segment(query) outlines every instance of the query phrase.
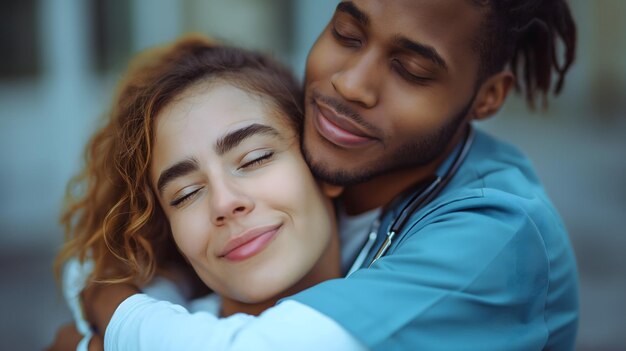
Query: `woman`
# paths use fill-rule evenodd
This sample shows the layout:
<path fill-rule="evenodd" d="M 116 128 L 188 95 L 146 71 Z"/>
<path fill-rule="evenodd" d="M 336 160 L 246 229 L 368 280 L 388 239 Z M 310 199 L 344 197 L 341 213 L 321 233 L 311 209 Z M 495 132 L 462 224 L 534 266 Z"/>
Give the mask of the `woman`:
<path fill-rule="evenodd" d="M 171 241 L 203 282 L 221 297 L 220 315 L 225 316 L 238 312 L 258 314 L 281 298 L 327 279 L 339 276 L 339 251 L 331 205 L 308 170 L 301 154 L 298 136 L 302 120 L 300 88 L 286 69 L 262 56 L 242 50 L 215 45 L 202 38 L 186 38 L 168 47 L 142 56 L 136 60 L 122 85 L 106 125 L 96 133 L 87 148 L 86 167 L 70 188 L 83 190 L 62 215 L 69 240 L 58 258 L 59 266 L 72 257 L 94 262 L 89 282 L 127 282 L 142 285 L 152 280 L 156 272 L 169 270 L 178 258 Z"/>

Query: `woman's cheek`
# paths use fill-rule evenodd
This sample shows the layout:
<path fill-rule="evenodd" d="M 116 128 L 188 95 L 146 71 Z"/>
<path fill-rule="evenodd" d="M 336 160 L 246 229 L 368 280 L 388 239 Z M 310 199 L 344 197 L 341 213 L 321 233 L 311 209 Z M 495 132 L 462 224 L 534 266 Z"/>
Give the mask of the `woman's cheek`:
<path fill-rule="evenodd" d="M 276 206 L 287 207 L 293 209 L 298 209 L 303 210 L 308 204 L 312 203 L 314 198 L 319 195 L 315 194 L 319 191 L 316 183 L 304 161 L 299 159 L 293 155 L 292 157 L 286 158 L 284 163 L 279 167 L 275 167 L 272 171 L 267 173 L 263 185 L 258 188 L 267 193 L 264 197 L 272 200 Z"/>
<path fill-rule="evenodd" d="M 204 252 L 203 248 L 204 248 L 208 241 L 208 232 L 205 230 L 201 230 L 199 223 L 197 223 L 198 216 L 178 216 L 175 221 L 171 221 L 171 227 L 174 239 L 178 247 L 187 258 L 192 258 L 195 256 Z"/>

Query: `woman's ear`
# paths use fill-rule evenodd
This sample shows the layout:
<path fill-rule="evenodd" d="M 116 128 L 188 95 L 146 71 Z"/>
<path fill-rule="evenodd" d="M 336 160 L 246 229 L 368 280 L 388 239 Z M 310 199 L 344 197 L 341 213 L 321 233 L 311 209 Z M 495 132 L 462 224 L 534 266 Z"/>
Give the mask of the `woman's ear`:
<path fill-rule="evenodd" d="M 320 186 L 322 190 L 322 191 L 327 197 L 331 198 L 335 198 L 339 196 L 343 192 L 344 188 L 345 187 L 330 184 L 325 182 L 320 182 Z"/>
<path fill-rule="evenodd" d="M 509 92 L 514 83 L 515 79 L 511 71 L 505 70 L 494 75 L 487 79 L 481 86 L 477 95 L 473 111 L 473 119 L 478 120 L 484 119 L 489 117 L 496 113 L 504 103 Z"/>

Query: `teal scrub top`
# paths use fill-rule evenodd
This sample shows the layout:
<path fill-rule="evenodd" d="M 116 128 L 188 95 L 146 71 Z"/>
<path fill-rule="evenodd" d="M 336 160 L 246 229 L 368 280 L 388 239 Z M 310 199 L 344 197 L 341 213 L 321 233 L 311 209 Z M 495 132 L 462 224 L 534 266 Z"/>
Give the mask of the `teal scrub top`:
<path fill-rule="evenodd" d="M 573 350 L 578 322 L 578 286 L 575 258 L 565 227 L 542 187 L 527 158 L 513 147 L 478 130 L 469 153 L 458 172 L 439 196 L 412 216 L 409 223 L 384 256 L 368 268 L 359 269 L 347 278 L 327 281 L 290 297 L 315 309 L 335 320 L 366 346 L 374 350 Z M 400 203 L 383 217 L 378 235 L 383 238 L 391 222 L 403 208 L 404 203 Z"/>

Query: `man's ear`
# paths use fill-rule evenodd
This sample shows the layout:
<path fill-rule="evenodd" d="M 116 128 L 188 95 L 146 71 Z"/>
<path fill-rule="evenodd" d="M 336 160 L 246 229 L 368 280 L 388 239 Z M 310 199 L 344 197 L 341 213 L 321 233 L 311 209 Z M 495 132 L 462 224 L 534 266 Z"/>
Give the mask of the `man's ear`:
<path fill-rule="evenodd" d="M 325 182 L 320 182 L 320 186 L 322 190 L 322 191 L 327 197 L 331 198 L 335 198 L 339 196 L 343 192 L 344 188 L 345 187 L 330 184 Z"/>
<path fill-rule="evenodd" d="M 513 75 L 510 71 L 506 70 L 489 77 L 481 86 L 475 100 L 472 118 L 476 120 L 486 119 L 496 113 L 502 106 L 515 80 Z"/>

